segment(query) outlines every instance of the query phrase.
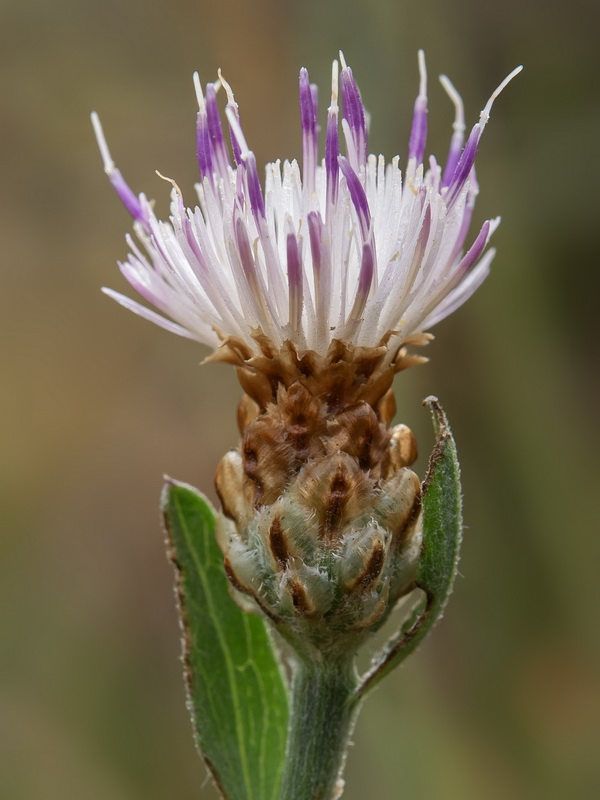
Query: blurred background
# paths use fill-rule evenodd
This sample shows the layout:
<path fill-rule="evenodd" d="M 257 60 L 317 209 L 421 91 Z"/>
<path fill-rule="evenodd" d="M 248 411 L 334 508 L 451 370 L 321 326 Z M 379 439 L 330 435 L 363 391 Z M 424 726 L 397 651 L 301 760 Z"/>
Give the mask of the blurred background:
<path fill-rule="evenodd" d="M 196 174 L 192 70 L 210 81 L 221 66 L 239 101 L 248 139 L 260 162 L 301 153 L 296 74 L 306 65 L 326 104 L 331 61 L 343 47 L 372 116 L 371 151 L 404 156 L 418 81 L 416 51 L 425 47 L 430 75 L 430 152 L 446 154 L 453 110 L 434 77 L 446 71 L 463 94 L 471 124 L 494 87 L 519 62 L 527 67 L 497 102 L 477 159 L 480 194 L 474 223 L 501 213 L 493 274 L 470 303 L 436 329 L 429 363 L 397 377 L 398 419 L 412 426 L 421 444 L 421 475 L 434 437 L 421 399 L 432 392 L 443 400 L 458 442 L 464 478 L 466 534 L 459 578 L 446 617 L 433 636 L 367 703 L 356 730 L 347 773 L 347 800 L 447 800 L 594 797 L 600 788 L 597 748 L 600 725 L 599 643 L 598 406 L 598 142 L 600 138 L 598 5 L 591 0 L 484 3 L 473 0 L 303 0 L 169 0 L 1 0 L 0 182 L 2 375 L 0 394 L 1 456 L 0 702 L 0 796 L 6 800 L 156 800 L 216 797 L 194 752 L 184 702 L 171 569 L 164 556 L 157 506 L 163 472 L 196 485 L 213 497 L 212 476 L 220 456 L 236 443 L 235 409 L 239 393 L 231 368 L 197 365 L 206 352 L 131 315 L 99 293 L 101 284 L 126 289 L 114 263 L 124 255 L 129 220 L 103 173 L 88 117 L 92 108 L 100 112 L 114 157 L 135 191 L 145 190 L 166 213 L 169 193 L 153 169 L 177 179 L 189 199 Z"/>

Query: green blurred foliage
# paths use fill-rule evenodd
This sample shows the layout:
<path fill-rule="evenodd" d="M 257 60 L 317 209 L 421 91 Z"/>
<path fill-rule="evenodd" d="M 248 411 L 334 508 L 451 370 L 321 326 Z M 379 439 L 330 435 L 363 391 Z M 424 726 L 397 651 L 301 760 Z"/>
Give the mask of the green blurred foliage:
<path fill-rule="evenodd" d="M 87 116 L 93 107 L 100 113 L 117 162 L 135 189 L 144 189 L 166 211 L 168 193 L 152 170 L 175 177 L 188 195 L 195 177 L 193 69 L 209 80 L 220 65 L 236 90 L 248 138 L 260 161 L 300 153 L 296 84 L 298 67 L 307 66 L 327 97 L 330 62 L 341 46 L 353 67 L 372 117 L 372 148 L 390 155 L 405 152 L 417 80 L 416 49 L 426 48 L 430 73 L 430 152 L 445 153 L 453 112 L 433 76 L 446 71 L 463 93 L 471 122 L 499 80 L 521 61 L 527 68 L 497 102 L 481 148 L 478 173 L 482 189 L 475 220 L 502 213 L 493 274 L 473 300 L 436 330 L 430 363 L 397 378 L 398 417 L 415 429 L 425 455 L 434 442 L 421 397 L 437 393 L 449 414 L 462 462 L 467 526 L 461 576 L 444 620 L 424 647 L 368 701 L 358 726 L 347 772 L 347 800 L 475 800 L 592 797 L 599 791 L 598 568 L 600 561 L 597 512 L 599 274 L 597 236 L 600 112 L 597 100 L 599 7 L 591 0 L 515 2 L 359 0 L 220 0 L 52 0 L 4 0 L 1 7 L 2 65 L 0 222 L 3 260 L 0 308 L 3 382 L 0 392 L 2 516 L 0 606 L 2 627 L 0 747 L 0 796 L 9 800 L 162 800 L 173 797 L 214 797 L 192 743 L 184 702 L 171 572 L 164 556 L 157 507 L 163 471 L 210 492 L 217 460 L 236 442 L 235 407 L 239 392 L 232 369 L 196 366 L 205 353 L 128 314 L 99 293 L 100 284 L 125 288 L 114 263 L 124 256 L 128 221 L 103 174 Z"/>

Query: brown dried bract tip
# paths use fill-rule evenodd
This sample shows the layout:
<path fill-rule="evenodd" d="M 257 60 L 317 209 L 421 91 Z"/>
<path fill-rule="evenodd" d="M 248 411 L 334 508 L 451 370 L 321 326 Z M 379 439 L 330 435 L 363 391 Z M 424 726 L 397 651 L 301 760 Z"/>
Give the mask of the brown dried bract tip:
<path fill-rule="evenodd" d="M 248 425 L 258 414 L 260 410 L 256 403 L 248 394 L 244 393 L 242 396 L 238 405 L 237 416 L 237 423 L 240 434 L 242 434 Z"/>
<path fill-rule="evenodd" d="M 412 465 L 417 460 L 418 454 L 418 449 L 416 439 L 411 430 L 405 424 L 399 424 L 392 429 L 390 440 L 390 457 L 393 467 L 397 470 L 403 467 Z"/>
<path fill-rule="evenodd" d="M 311 395 L 324 398 L 332 409 L 363 400 L 376 407 L 391 386 L 394 374 L 412 365 L 428 360 L 422 356 L 408 353 L 407 346 L 423 346 L 433 338 L 430 334 L 415 334 L 395 348 L 391 357 L 388 347 L 393 332 L 388 333 L 377 347 L 360 347 L 341 340 L 333 340 L 326 355 L 321 355 L 313 351 L 301 351 L 288 340 L 279 351 L 259 329 L 252 336 L 260 351 L 259 355 L 253 354 L 246 343 L 233 337 L 225 338 L 221 346 L 204 361 L 209 362 L 225 362 L 238 367 L 238 378 L 243 389 L 263 410 L 276 399 L 280 385 L 286 387 L 298 381 L 307 388 Z M 386 421 L 391 420 L 388 408 L 383 411 Z"/>
<path fill-rule="evenodd" d="M 224 515 L 229 519 L 239 524 L 247 519 L 251 506 L 254 493 L 252 488 L 244 480 L 244 468 L 242 459 L 237 451 L 230 451 L 220 460 L 215 477 L 215 487 L 221 503 Z"/>
<path fill-rule="evenodd" d="M 396 413 L 397 408 L 394 394 L 391 387 L 382 397 L 376 407 L 377 413 L 380 419 L 387 424 L 391 423 Z"/>

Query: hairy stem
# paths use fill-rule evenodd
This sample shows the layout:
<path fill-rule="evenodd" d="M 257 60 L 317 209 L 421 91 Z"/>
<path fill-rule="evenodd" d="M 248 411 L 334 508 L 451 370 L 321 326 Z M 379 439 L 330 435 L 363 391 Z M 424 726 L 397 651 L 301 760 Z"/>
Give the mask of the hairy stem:
<path fill-rule="evenodd" d="M 352 730 L 357 710 L 356 706 L 350 703 L 350 698 L 356 686 L 356 678 L 352 658 L 347 656 L 342 659 L 324 658 L 316 662 L 304 657 L 295 663 L 294 668 L 286 759 L 281 787 L 280 800 L 330 800 L 342 794 L 337 785 L 344 763 L 348 740 Z"/>

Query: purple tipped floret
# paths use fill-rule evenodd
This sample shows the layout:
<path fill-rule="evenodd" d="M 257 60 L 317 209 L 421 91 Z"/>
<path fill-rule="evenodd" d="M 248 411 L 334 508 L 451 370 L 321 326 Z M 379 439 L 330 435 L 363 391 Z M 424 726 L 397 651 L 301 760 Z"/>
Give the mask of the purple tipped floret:
<path fill-rule="evenodd" d="M 241 149 L 233 132 L 230 129 L 230 137 L 232 148 L 235 165 L 239 165 L 241 162 Z"/>
<path fill-rule="evenodd" d="M 125 181 L 120 172 L 117 168 L 113 168 L 109 174 L 109 178 L 116 191 L 119 198 L 134 220 L 145 223 L 146 217 L 138 198 Z"/>
<path fill-rule="evenodd" d="M 210 137 L 207 118 L 206 111 L 202 110 L 197 113 L 196 138 L 198 167 L 200 172 L 200 177 L 212 177 L 213 169 L 211 154 Z"/>
<path fill-rule="evenodd" d="M 307 221 L 308 222 L 310 246 L 313 270 L 316 276 L 319 276 L 321 269 L 321 240 L 323 223 L 318 212 L 313 211 L 308 213 Z"/>
<path fill-rule="evenodd" d="M 358 294 L 362 295 L 366 298 L 370 290 L 373 281 L 375 265 L 375 260 L 373 246 L 368 243 L 364 243 L 358 283 Z"/>
<path fill-rule="evenodd" d="M 211 149 L 211 153 L 213 160 L 213 167 L 218 169 L 222 177 L 225 177 L 227 168 L 229 161 L 225 144 L 216 96 L 215 84 L 209 83 L 206 88 L 206 108 L 209 138 Z"/>
<path fill-rule="evenodd" d="M 478 235 L 472 245 L 459 264 L 455 273 L 455 279 L 461 280 L 474 266 L 477 262 L 482 254 L 488 241 L 491 223 L 488 219 L 484 223 Z"/>
<path fill-rule="evenodd" d="M 346 181 L 350 195 L 351 200 L 356 210 L 361 230 L 361 234 L 364 242 L 368 238 L 371 221 L 371 217 L 367 197 L 359 178 L 352 168 L 348 160 L 344 157 L 340 155 L 338 162 Z"/>
<path fill-rule="evenodd" d="M 464 208 L 462 220 L 452 253 L 452 261 L 456 258 L 462 249 L 469 230 L 474 209 L 474 196 L 468 197 Z"/>
<path fill-rule="evenodd" d="M 411 132 L 409 142 L 409 152 L 408 154 L 409 160 L 415 157 L 417 164 L 422 163 L 427 139 L 427 115 L 428 111 L 427 104 L 427 98 L 419 96 L 415 103 Z"/>
<path fill-rule="evenodd" d="M 300 69 L 299 84 L 300 105 L 302 132 L 304 136 L 311 138 L 315 135 L 316 129 L 316 116 L 313 101 L 313 96 L 308 71 L 304 68 Z"/>
<path fill-rule="evenodd" d="M 474 125 L 469 136 L 465 147 L 458 161 L 450 182 L 446 200 L 448 207 L 453 203 L 471 174 L 482 133 L 489 119 L 494 101 L 512 79 L 523 69 L 521 65 L 512 71 L 499 85 L 490 97 L 480 115 L 479 122 Z"/>
<path fill-rule="evenodd" d="M 318 118 L 318 88 L 317 84 L 311 83 L 310 85 L 312 102 L 315 119 L 316 134 L 321 129 L 317 122 Z"/>
<path fill-rule="evenodd" d="M 325 158 L 325 163 L 327 179 L 327 197 L 329 203 L 333 204 L 337 201 L 340 150 L 339 152 L 339 144 L 338 117 L 337 110 L 329 110 L 326 135 Z"/>
<path fill-rule="evenodd" d="M 418 57 L 420 78 L 419 93 L 415 102 L 413 118 L 409 143 L 409 150 L 408 155 L 409 161 L 414 158 L 417 164 L 421 164 L 423 161 L 427 137 L 427 115 L 428 111 L 427 90 L 427 75 L 425 59 L 423 50 L 419 50 Z"/>
<path fill-rule="evenodd" d="M 248 197 L 251 208 L 255 216 L 265 217 L 265 209 L 262 191 L 255 158 L 254 153 L 250 152 L 245 154 L 242 160 L 245 164 L 247 177 Z"/>
<path fill-rule="evenodd" d="M 298 330 L 300 326 L 302 310 L 303 292 L 303 274 L 301 257 L 297 239 L 294 233 L 289 233 L 287 237 L 286 247 L 287 259 L 287 269 L 289 293 L 289 323 L 294 330 Z"/>
<path fill-rule="evenodd" d="M 199 270 L 192 264 L 194 271 L 199 278 L 207 274 L 208 270 L 205 256 L 200 247 L 197 239 L 194 234 L 191 221 L 185 211 L 181 218 L 182 227 L 186 241 L 197 263 Z"/>
<path fill-rule="evenodd" d="M 91 117 L 92 124 L 106 173 L 123 205 L 135 221 L 140 221 L 148 231 L 148 213 L 147 204 L 143 195 L 136 196 L 124 179 L 122 175 L 113 162 L 102 128 L 97 112 L 92 112 Z"/>
<path fill-rule="evenodd" d="M 453 204 L 468 179 L 475 162 L 479 143 L 483 129 L 480 123 L 474 125 L 464 149 L 458 161 L 450 182 L 446 199 L 447 207 Z"/>
<path fill-rule="evenodd" d="M 358 162 L 358 167 L 366 165 L 367 155 L 367 131 L 364 107 L 358 87 L 352 73 L 351 68 L 345 67 L 341 72 L 341 85 L 343 104 L 343 117 L 348 123 L 355 146 Z"/>
<path fill-rule="evenodd" d="M 360 271 L 355 299 L 348 319 L 348 323 L 355 324 L 360 321 L 365 308 L 373 280 L 375 269 L 375 255 L 373 247 L 370 243 L 365 243 L 363 246 Z"/>
<path fill-rule="evenodd" d="M 316 95 L 316 87 L 311 86 L 307 69 L 303 68 L 300 72 L 299 85 L 301 122 L 303 147 L 303 181 L 307 186 L 309 191 L 314 190 L 314 181 L 318 155 L 317 120 L 315 103 Z"/>
<path fill-rule="evenodd" d="M 238 108 L 236 103 L 228 102 L 226 109 L 226 114 L 229 120 L 230 136 L 231 145 L 235 164 L 239 166 L 242 162 L 242 147 L 235 133 L 234 128 L 231 123 L 233 119 L 239 126 L 239 117 Z"/>
<path fill-rule="evenodd" d="M 287 259 L 287 272 L 290 291 L 297 292 L 302 288 L 302 267 L 300 253 L 297 238 L 293 232 L 287 235 L 286 247 Z"/>
<path fill-rule="evenodd" d="M 442 189 L 450 184 L 460 157 L 464 141 L 464 134 L 458 131 L 453 133 L 447 159 L 444 169 L 441 185 Z"/>
<path fill-rule="evenodd" d="M 453 133 L 451 140 L 447 159 L 442 179 L 441 185 L 442 189 L 450 184 L 455 169 L 461 154 L 464 143 L 465 124 L 464 119 L 464 105 L 460 95 L 446 75 L 440 75 L 440 81 L 449 98 L 453 104 L 455 109 L 455 116 L 453 126 Z"/>
<path fill-rule="evenodd" d="M 234 230 L 237 248 L 245 277 L 251 290 L 251 297 L 256 298 L 256 288 L 258 284 L 255 262 L 251 246 L 243 219 L 243 213 L 237 208 L 234 223 Z"/>

